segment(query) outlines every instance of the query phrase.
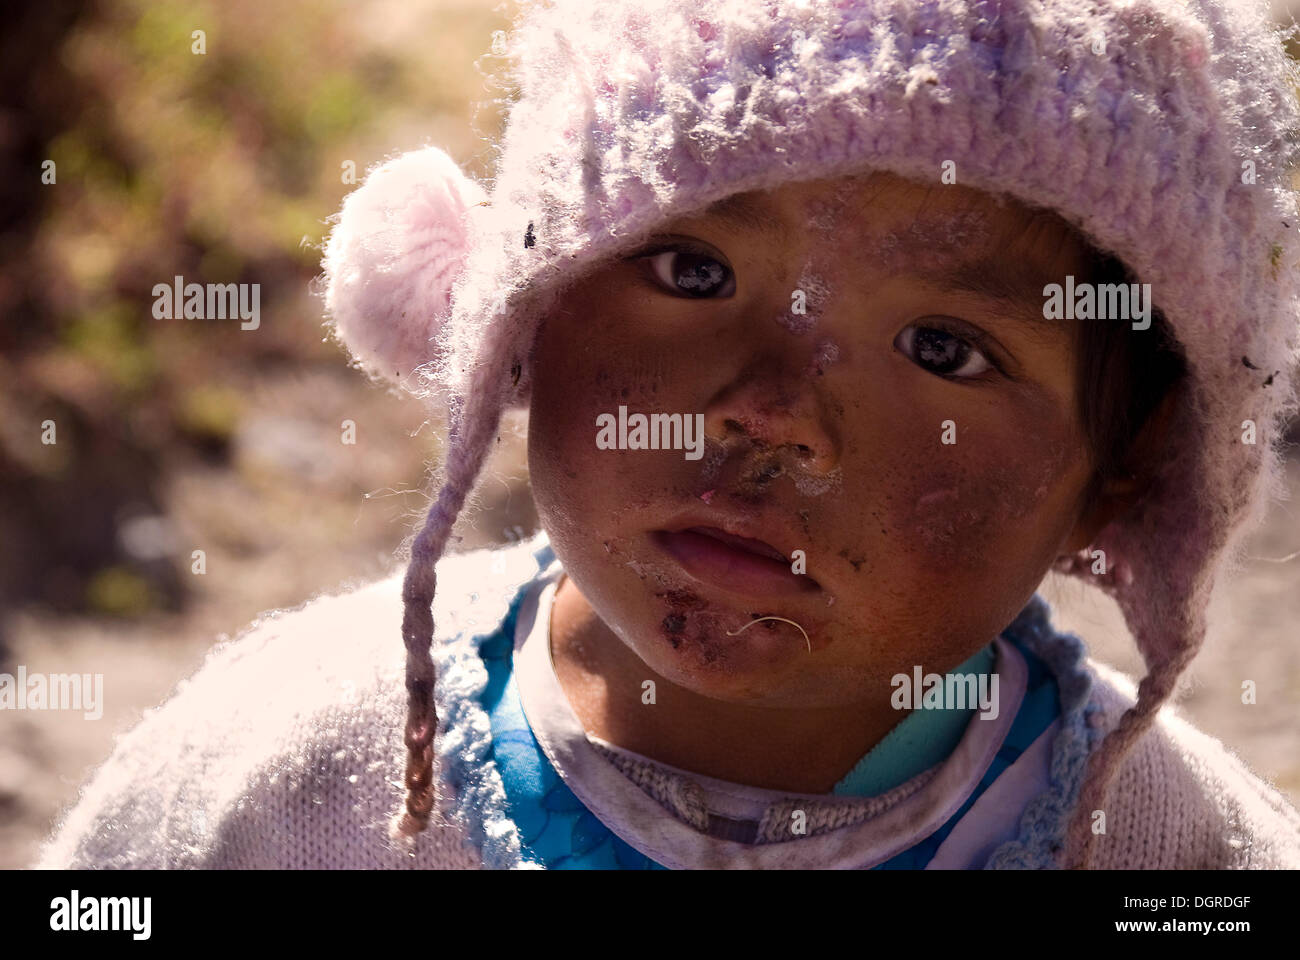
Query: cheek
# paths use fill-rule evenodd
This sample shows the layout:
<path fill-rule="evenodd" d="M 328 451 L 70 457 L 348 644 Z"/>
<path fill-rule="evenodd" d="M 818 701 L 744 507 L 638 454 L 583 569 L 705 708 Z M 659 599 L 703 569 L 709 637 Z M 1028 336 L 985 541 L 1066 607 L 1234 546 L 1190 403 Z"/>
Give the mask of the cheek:
<path fill-rule="evenodd" d="M 793 623 L 766 618 L 781 616 L 757 601 L 742 606 L 713 604 L 675 576 L 667 578 L 655 593 L 643 621 L 653 625 L 651 631 L 623 633 L 624 641 L 658 673 L 686 687 L 706 681 L 711 697 L 728 700 L 753 698 L 766 694 L 773 678 L 781 675 L 784 683 L 808 682 L 808 696 L 823 696 L 826 684 L 825 665 L 835 660 L 826 660 L 803 681 L 796 679 L 807 669 L 804 658 L 820 654 L 834 643 L 829 617 L 801 615 Z M 606 619 L 612 624 L 623 618 Z"/>
<path fill-rule="evenodd" d="M 529 419 L 529 465 L 537 470 L 534 480 L 564 480 L 567 485 L 588 484 L 597 489 L 597 469 L 609 469 L 613 464 L 609 452 L 596 447 L 597 419 L 603 414 L 616 414 L 621 404 L 632 410 L 658 408 L 663 372 L 647 354 L 608 339 L 610 325 L 596 319 L 582 324 L 578 317 L 600 318 L 600 314 L 587 312 L 596 306 L 586 301 L 575 302 L 569 314 L 551 318 L 542 332 L 532 361 L 534 382 Z"/>
<path fill-rule="evenodd" d="M 1073 434 L 1063 427 L 1046 427 L 1010 418 L 995 429 L 989 424 L 958 425 L 956 445 L 940 445 L 939 435 L 910 449 L 909 466 L 901 465 L 888 512 L 891 531 L 919 563 L 940 570 L 980 569 L 1005 575 L 1023 565 L 1026 577 L 1038 577 L 1029 570 L 1050 562 L 1059 543 L 1074 524 L 1073 508 L 1083 482 L 1080 477 L 1082 453 Z"/>
<path fill-rule="evenodd" d="M 687 414 L 698 412 L 698 404 L 681 394 L 680 384 L 691 382 L 672 367 L 680 358 L 653 342 L 629 343 L 619 337 L 617 324 L 603 321 L 596 302 L 575 303 L 570 314 L 542 335 L 533 359 L 535 371 L 528 429 L 530 483 L 542 522 L 557 543 L 567 542 L 591 554 L 590 560 L 603 568 L 613 561 L 637 515 L 653 503 L 688 498 L 699 477 L 711 465 L 708 448 L 702 460 L 687 460 L 681 450 L 606 450 L 597 445 L 598 417 L 609 416 L 617 421 L 621 405 L 631 413 L 657 412 Z"/>

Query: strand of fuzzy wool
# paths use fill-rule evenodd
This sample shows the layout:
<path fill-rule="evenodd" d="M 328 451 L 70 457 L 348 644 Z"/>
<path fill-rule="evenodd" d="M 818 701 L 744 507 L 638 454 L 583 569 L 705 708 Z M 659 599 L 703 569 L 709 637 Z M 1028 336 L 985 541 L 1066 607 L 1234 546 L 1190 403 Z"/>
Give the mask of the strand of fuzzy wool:
<path fill-rule="evenodd" d="M 1090 861 L 1098 835 L 1092 831 L 1092 811 L 1102 807 L 1111 783 L 1121 763 L 1138 740 L 1152 727 L 1160 709 L 1172 693 L 1179 677 L 1200 649 L 1204 631 L 1198 629 L 1195 634 L 1173 659 L 1151 671 L 1139 684 L 1138 695 L 1133 706 L 1124 712 L 1115 728 L 1104 739 L 1087 761 L 1084 779 L 1066 834 L 1067 864 L 1072 869 L 1085 869 Z"/>
<path fill-rule="evenodd" d="M 808 646 L 809 652 L 811 652 L 810 640 L 805 630 L 799 624 L 792 620 L 785 618 L 774 616 L 768 616 L 755 618 L 737 631 L 727 631 L 727 636 L 735 636 L 756 623 L 766 620 L 774 620 L 788 623 L 795 626 L 803 635 Z"/>
<path fill-rule="evenodd" d="M 469 392 L 466 404 L 450 424 L 445 479 L 412 547 L 410 562 L 403 583 L 403 640 L 406 650 L 406 685 L 408 693 L 408 712 L 404 740 L 407 749 L 405 810 L 395 828 L 398 837 L 410 838 L 426 829 L 434 801 L 432 777 L 432 744 L 438 722 L 432 693 L 436 676 L 431 654 L 434 627 L 432 605 L 436 590 L 436 568 L 462 506 L 486 460 L 486 452 L 498 427 L 502 410 L 502 387 L 484 382 Z M 476 370 L 474 380 L 486 380 L 491 364 Z"/>

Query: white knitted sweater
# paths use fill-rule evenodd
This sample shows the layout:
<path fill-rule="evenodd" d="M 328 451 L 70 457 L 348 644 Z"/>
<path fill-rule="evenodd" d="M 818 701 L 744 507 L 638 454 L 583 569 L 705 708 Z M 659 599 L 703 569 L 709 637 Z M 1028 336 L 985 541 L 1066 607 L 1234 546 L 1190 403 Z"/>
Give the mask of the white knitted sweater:
<path fill-rule="evenodd" d="M 338 596 L 319 599 L 293 611 L 268 614 L 237 639 L 215 647 L 197 673 L 118 741 L 112 754 L 92 777 L 36 860 L 39 868 L 479 868 L 483 855 L 458 823 L 433 824 L 409 853 L 388 840 L 388 819 L 402 800 L 404 694 L 399 576 Z M 1300 814 L 1221 745 L 1166 708 L 1123 766 L 1108 798 L 1105 836 L 1100 837 L 1092 867 L 1103 868 L 1300 868 Z M 440 639 L 467 628 L 489 629 L 500 608 L 491 605 L 536 572 L 527 560 L 534 543 L 494 554 L 484 551 L 442 559 L 435 613 Z M 1109 729 L 1134 698 L 1134 686 L 1120 674 L 1089 660 L 1102 729 Z"/>

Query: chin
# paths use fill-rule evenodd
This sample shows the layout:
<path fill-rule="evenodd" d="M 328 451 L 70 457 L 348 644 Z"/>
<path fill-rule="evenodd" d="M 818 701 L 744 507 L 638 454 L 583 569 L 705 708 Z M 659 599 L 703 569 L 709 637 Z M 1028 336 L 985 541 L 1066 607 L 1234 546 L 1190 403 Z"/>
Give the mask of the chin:
<path fill-rule="evenodd" d="M 745 623 L 746 615 L 730 612 L 720 615 L 711 609 L 698 610 L 682 623 L 678 615 L 650 612 L 651 623 L 630 631 L 615 630 L 624 644 L 655 674 L 699 696 L 722 701 L 763 706 L 784 705 L 791 697 L 790 684 L 810 652 L 796 629 L 782 625 L 773 631 L 761 623 L 735 636 L 727 636 L 728 623 Z"/>

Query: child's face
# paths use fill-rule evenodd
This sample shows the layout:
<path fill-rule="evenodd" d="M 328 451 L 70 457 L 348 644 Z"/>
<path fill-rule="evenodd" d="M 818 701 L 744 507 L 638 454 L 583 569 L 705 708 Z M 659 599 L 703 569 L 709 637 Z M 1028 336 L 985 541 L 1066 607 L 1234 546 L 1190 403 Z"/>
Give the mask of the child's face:
<path fill-rule="evenodd" d="M 1086 547 L 1092 529 L 1080 510 L 1091 468 L 1075 413 L 1074 329 L 1042 318 L 1043 286 L 1083 272 L 1082 247 L 1059 224 L 961 186 L 921 187 L 888 175 L 799 184 L 726 202 L 732 213 L 681 219 L 664 227 L 653 256 L 607 264 L 570 289 L 544 324 L 534 357 L 529 446 L 531 480 L 541 519 L 564 568 L 604 624 L 657 674 L 704 696 L 756 705 L 816 708 L 887 697 L 892 674 L 950 670 L 999 633 L 1022 607 L 1055 557 Z M 599 449 L 598 418 L 622 406 L 631 414 L 702 414 L 707 444 L 702 459 L 689 459 L 687 450 Z M 728 532 L 771 545 L 785 560 L 769 559 L 699 529 Z M 794 551 L 804 551 L 806 574 L 791 573 Z M 757 615 L 797 622 L 762 621 L 733 636 Z"/>

